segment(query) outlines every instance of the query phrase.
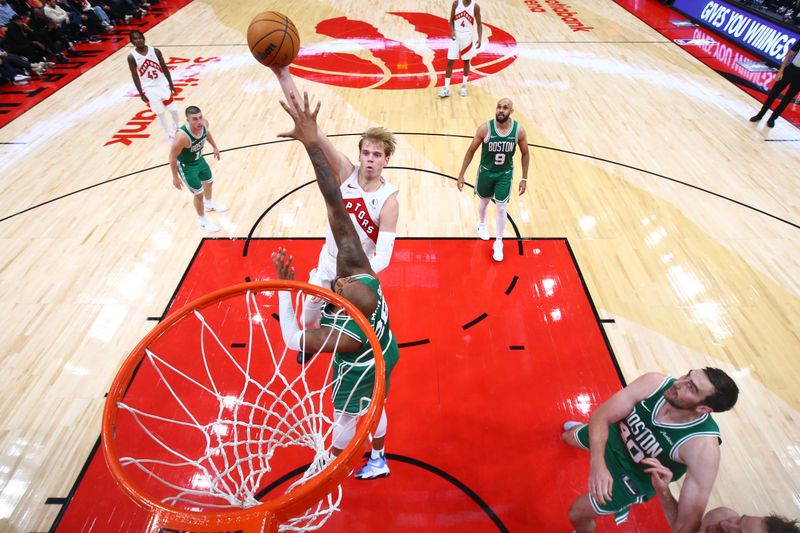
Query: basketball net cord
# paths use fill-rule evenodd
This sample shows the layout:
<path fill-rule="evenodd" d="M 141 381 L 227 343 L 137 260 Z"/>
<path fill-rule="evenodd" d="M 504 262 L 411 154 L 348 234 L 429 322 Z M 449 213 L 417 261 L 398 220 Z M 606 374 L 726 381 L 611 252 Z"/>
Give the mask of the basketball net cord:
<path fill-rule="evenodd" d="M 290 380 L 281 371 L 284 360 L 295 366 L 294 357 L 287 357 L 288 348 L 277 351 L 266 330 L 264 317 L 258 310 L 255 292 L 245 293 L 249 335 L 246 360 L 243 367 L 233 356 L 200 311 L 194 309 L 194 317 L 200 322 L 199 345 L 204 371 L 209 383 L 202 384 L 147 347 L 145 357 L 183 414 L 189 418 L 185 421 L 166 417 L 119 402 L 118 409 L 129 413 L 141 429 L 166 454 L 167 458 L 120 456 L 122 466 L 134 466 L 175 493 L 161 500 L 170 505 L 178 504 L 192 511 L 205 511 L 212 509 L 250 508 L 261 504 L 257 493 L 276 480 L 270 479 L 276 452 L 291 447 L 300 446 L 312 449 L 314 456 L 307 469 L 286 489 L 287 493 L 320 473 L 332 459 L 331 449 L 333 417 L 332 395 L 336 394 L 342 379 L 354 366 L 342 369 L 337 380 L 332 381 L 332 360 L 317 353 L 309 362 L 303 362 L 296 377 Z M 300 516 L 288 519 L 279 526 L 279 531 L 311 531 L 319 529 L 339 507 L 342 496 L 341 484 Z M 230 376 L 215 376 L 206 353 L 207 343 L 216 343 L 244 380 L 239 391 L 221 390 L 221 384 L 234 381 Z M 250 376 L 254 335 L 263 335 L 275 372 L 264 384 Z M 218 403 L 215 417 L 207 407 L 202 414 L 178 393 L 173 380 L 182 380 L 191 385 L 196 394 L 210 396 Z M 192 454 L 181 450 L 166 437 L 180 432 L 175 428 L 198 435 L 205 441 L 205 449 Z M 306 379 L 308 372 L 318 361 L 328 364 L 322 387 L 311 386 Z M 176 478 L 187 479 L 186 485 L 167 479 L 163 471 L 177 472 Z M 375 365 L 374 357 L 358 363 L 359 370 Z M 304 295 L 299 290 L 295 296 L 295 310 Z M 337 330 L 335 354 L 343 331 Z M 351 401 L 356 385 L 351 390 L 347 403 Z M 274 297 L 274 291 L 268 291 L 266 297 Z M 187 469 L 195 474 L 186 477 Z M 331 327 L 328 340 L 335 331 Z M 366 373 L 362 372 L 358 384 Z"/>

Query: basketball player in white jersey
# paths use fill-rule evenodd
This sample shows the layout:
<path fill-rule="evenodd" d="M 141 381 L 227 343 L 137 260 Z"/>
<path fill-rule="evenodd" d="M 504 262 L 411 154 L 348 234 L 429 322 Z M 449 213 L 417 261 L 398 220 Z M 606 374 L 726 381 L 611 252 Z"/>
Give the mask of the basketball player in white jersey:
<path fill-rule="evenodd" d="M 335 148 L 325 134 L 320 131 L 320 145 L 327 160 L 341 184 L 340 189 L 347 209 L 355 226 L 372 269 L 377 273 L 389 265 L 393 250 L 399 213 L 398 189 L 380 175 L 395 151 L 396 143 L 393 134 L 383 127 L 373 127 L 364 132 L 359 143 L 358 165 L 354 164 L 346 155 Z M 336 278 L 336 259 L 338 251 L 329 224 L 326 229 L 326 241 L 321 250 L 318 265 L 310 274 L 310 283 L 330 289 L 332 283 Z M 297 102 L 303 102 L 287 67 L 271 67 L 279 81 L 287 101 L 291 102 L 293 93 Z M 303 321 L 306 327 L 315 327 L 319 320 L 322 301 L 316 298 L 308 297 L 304 303 Z"/>
<path fill-rule="evenodd" d="M 174 100 L 175 88 L 161 51 L 153 47 L 146 46 L 144 36 L 140 31 L 134 30 L 129 33 L 131 42 L 135 48 L 128 56 L 128 62 L 132 78 L 142 100 L 149 105 L 152 111 L 156 114 L 169 142 L 173 142 L 174 132 L 181 125 L 178 110 Z M 173 126 L 169 127 L 165 114 L 165 110 L 169 110 L 173 120 Z"/>
<path fill-rule="evenodd" d="M 463 77 L 460 93 L 462 97 L 467 96 L 467 82 L 470 72 L 470 60 L 481 46 L 482 36 L 482 28 L 480 8 L 474 0 L 455 0 L 452 5 L 449 22 L 451 30 L 451 40 L 448 51 L 448 61 L 446 69 L 444 88 L 438 93 L 438 97 L 450 97 L 450 81 L 455 60 L 462 59 L 464 64 Z M 474 29 L 477 25 L 477 42 L 473 45 Z"/>

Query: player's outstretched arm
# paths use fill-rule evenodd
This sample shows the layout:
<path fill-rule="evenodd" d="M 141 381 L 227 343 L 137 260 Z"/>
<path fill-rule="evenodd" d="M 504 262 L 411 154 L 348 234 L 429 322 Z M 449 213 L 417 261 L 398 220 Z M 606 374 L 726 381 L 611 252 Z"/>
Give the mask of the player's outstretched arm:
<path fill-rule="evenodd" d="M 318 127 L 319 144 L 340 184 L 353 172 L 355 166 L 345 154 L 335 148 L 325 133 Z M 291 102 L 291 95 L 295 95 L 296 100 L 302 107 L 303 101 L 293 79 L 288 66 L 282 67 L 270 67 L 278 79 L 287 102 Z"/>
<path fill-rule="evenodd" d="M 320 107 L 319 101 L 312 112 L 309 106 L 308 94 L 304 92 L 304 104 L 300 104 L 295 94 L 291 94 L 290 103 L 280 102 L 285 111 L 291 116 L 294 122 L 294 130 L 277 135 L 281 137 L 287 137 L 299 140 L 305 147 L 314 168 L 318 186 L 326 203 L 330 227 L 339 251 L 337 257 L 337 273 L 341 276 L 348 276 L 360 273 L 374 274 L 349 215 L 345 208 L 338 181 L 320 146 L 318 129 L 316 120 Z"/>
<path fill-rule="evenodd" d="M 482 143 L 488 132 L 488 124 L 484 123 L 477 130 L 465 154 L 460 172 L 459 172 L 457 184 L 459 191 L 463 190 L 465 179 L 465 173 L 474 156 L 475 153 Z"/>

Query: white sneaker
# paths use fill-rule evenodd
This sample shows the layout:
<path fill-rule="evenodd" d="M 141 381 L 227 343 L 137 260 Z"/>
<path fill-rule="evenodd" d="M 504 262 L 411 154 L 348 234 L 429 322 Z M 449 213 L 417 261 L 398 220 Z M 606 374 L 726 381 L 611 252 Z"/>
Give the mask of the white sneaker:
<path fill-rule="evenodd" d="M 221 228 L 215 224 L 205 217 L 199 217 L 198 221 L 200 228 L 206 231 L 211 232 L 218 232 Z"/>
<path fill-rule="evenodd" d="M 19 81 L 30 80 L 31 78 L 30 76 L 23 74 L 18 74 L 14 77 L 13 81 Z"/>
<path fill-rule="evenodd" d="M 493 259 L 498 262 L 503 261 L 504 256 L 503 253 L 503 240 L 495 240 L 493 247 Z"/>
<path fill-rule="evenodd" d="M 205 200 L 204 203 L 205 210 L 210 211 L 220 212 L 224 212 L 228 210 L 228 207 L 223 204 L 216 203 L 210 200 Z"/>
<path fill-rule="evenodd" d="M 370 458 L 366 464 L 355 474 L 355 478 L 363 480 L 380 478 L 389 476 L 390 470 L 384 455 L 382 454 L 379 458 L 375 459 Z"/>
<path fill-rule="evenodd" d="M 478 223 L 476 227 L 477 231 L 477 233 L 480 239 L 486 241 L 490 239 L 489 233 L 487 227 L 485 223 Z"/>
<path fill-rule="evenodd" d="M 577 427 L 585 425 L 584 424 L 584 423 L 576 421 L 568 421 L 563 424 L 563 431 L 569 431 Z"/>
<path fill-rule="evenodd" d="M 466 85 L 462 85 L 460 91 L 460 96 L 462 97 L 466 97 L 467 95 L 467 89 Z"/>
<path fill-rule="evenodd" d="M 444 98 L 444 97 L 448 97 L 450 96 L 450 92 L 449 88 L 445 87 L 446 88 L 442 88 L 438 93 L 438 96 Z"/>

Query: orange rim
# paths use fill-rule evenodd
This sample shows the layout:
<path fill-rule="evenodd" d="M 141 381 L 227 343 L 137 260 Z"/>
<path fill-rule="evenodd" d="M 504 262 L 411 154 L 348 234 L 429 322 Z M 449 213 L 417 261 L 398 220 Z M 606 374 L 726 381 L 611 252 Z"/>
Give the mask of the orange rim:
<path fill-rule="evenodd" d="M 131 499 L 154 515 L 198 525 L 222 525 L 239 522 L 253 523 L 256 517 L 273 517 L 279 522 L 302 513 L 333 490 L 352 470 L 362 453 L 362 446 L 376 426 L 383 408 L 385 393 L 385 365 L 379 340 L 365 316 L 351 303 L 332 291 L 297 280 L 270 280 L 238 284 L 212 292 L 189 303 L 169 315 L 144 337 L 124 361 L 110 388 L 104 408 L 102 426 L 102 442 L 106 463 L 116 482 Z M 123 399 L 137 368 L 145 356 L 145 349 L 175 324 L 183 320 L 195 310 L 224 299 L 248 292 L 260 292 L 272 290 L 301 291 L 321 298 L 345 309 L 367 335 L 375 357 L 375 381 L 369 409 L 360 419 L 354 436 L 348 445 L 324 470 L 304 484 L 285 494 L 248 509 L 234 509 L 226 511 L 191 512 L 157 501 L 131 479 L 119 461 L 116 448 L 115 433 L 118 411 L 117 403 Z"/>

